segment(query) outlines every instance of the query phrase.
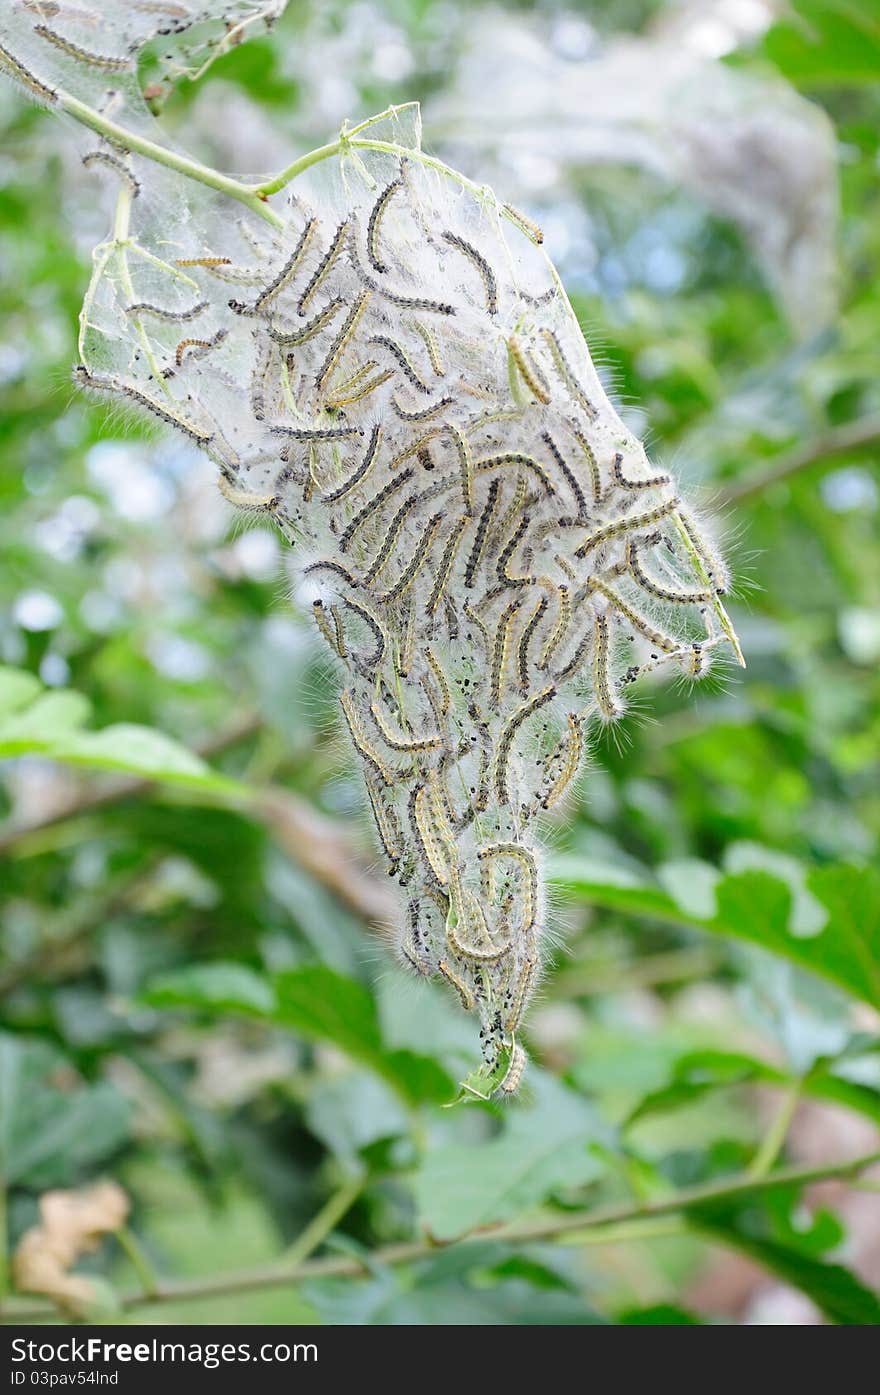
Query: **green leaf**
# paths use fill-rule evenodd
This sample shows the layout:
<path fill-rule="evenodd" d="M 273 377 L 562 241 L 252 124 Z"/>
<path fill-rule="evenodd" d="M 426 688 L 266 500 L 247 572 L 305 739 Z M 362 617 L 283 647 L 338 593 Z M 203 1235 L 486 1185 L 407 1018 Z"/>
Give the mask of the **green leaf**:
<path fill-rule="evenodd" d="M 716 1050 L 688 1050 L 672 1062 L 667 1081 L 642 1099 L 627 1118 L 626 1125 L 630 1126 L 644 1119 L 684 1107 L 717 1090 L 758 1081 L 771 1085 L 790 1087 L 796 1078 L 789 1072 L 749 1054 Z M 865 1056 L 874 1048 L 872 1039 L 856 1039 L 839 1054 L 818 1060 L 800 1082 L 802 1094 L 840 1104 L 880 1122 L 880 1090 L 841 1073 L 854 1053 Z"/>
<path fill-rule="evenodd" d="M 446 1102 L 453 1096 L 453 1080 L 435 1060 L 406 1049 L 388 1050 L 383 1042 L 375 1001 L 364 985 L 323 965 L 307 965 L 270 978 L 236 964 L 217 963 L 186 968 L 152 981 L 141 1000 L 154 1007 L 206 1009 L 239 1014 L 287 1028 L 310 1040 L 331 1042 L 354 1060 L 374 1070 L 411 1103 L 426 1101 Z"/>
<path fill-rule="evenodd" d="M 122 1145 L 129 1137 L 130 1109 L 127 1102 L 111 1084 L 79 1085 L 64 1090 L 48 1082 L 65 1067 L 64 1058 L 45 1043 L 0 1034 L 0 1177 L 7 1186 L 20 1182 L 37 1189 L 75 1181 L 81 1170 L 101 1161 Z"/>
<path fill-rule="evenodd" d="M 435 1238 L 449 1240 L 476 1227 L 502 1221 L 544 1201 L 558 1188 L 583 1185 L 601 1174 L 602 1164 L 590 1146 L 609 1143 L 609 1131 L 584 1099 L 537 1068 L 530 1075 L 531 1104 L 517 1104 L 506 1111 L 504 1125 L 498 1137 L 474 1142 L 458 1142 L 437 1146 L 428 1153 L 413 1181 L 421 1221 Z"/>
<path fill-rule="evenodd" d="M 874 83 L 880 78 L 880 16 L 872 0 L 794 0 L 791 11 L 768 31 L 764 41 L 764 50 L 767 56 L 791 82 L 804 87 Z"/>
<path fill-rule="evenodd" d="M 847 1269 L 766 1233 L 766 1225 L 760 1210 L 761 1197 L 757 1195 L 747 1203 L 724 1207 L 696 1207 L 690 1209 L 689 1215 L 702 1231 L 707 1232 L 744 1253 L 807 1295 L 832 1322 L 843 1325 L 880 1325 L 880 1299 Z"/>
<path fill-rule="evenodd" d="M 617 1322 L 621 1325 L 701 1325 L 702 1319 L 682 1308 L 671 1304 L 661 1303 L 649 1307 L 629 1309 L 618 1315 Z"/>
<path fill-rule="evenodd" d="M 80 694 L 69 690 L 43 691 L 34 676 L 9 668 L 0 668 L 0 759 L 37 755 L 71 765 L 118 772 L 139 778 L 186 786 L 203 792 L 222 795 L 242 794 L 242 786 L 213 772 L 205 762 L 170 737 L 150 727 L 125 723 L 115 724 L 96 732 L 85 729 L 91 710 L 88 700 Z"/>
<path fill-rule="evenodd" d="M 716 876 L 714 911 L 707 915 L 688 906 L 684 899 L 643 878 L 573 856 L 557 856 L 551 863 L 552 880 L 592 905 L 750 942 L 784 957 L 843 988 L 852 995 L 880 1009 L 880 871 L 843 863 L 802 872 L 800 880 L 784 877 L 777 859 L 767 858 L 776 870 L 752 867 Z M 817 913 L 825 918 L 823 926 L 813 931 Z M 705 878 L 699 895 L 705 898 Z"/>
<path fill-rule="evenodd" d="M 264 976 L 246 966 L 230 962 L 215 961 L 207 964 L 189 966 L 153 980 L 148 989 L 142 996 L 142 1001 L 156 1008 L 197 1007 L 207 1010 L 252 1013 L 261 1016 L 271 1015 L 276 1007 L 276 997 L 271 985 Z"/>

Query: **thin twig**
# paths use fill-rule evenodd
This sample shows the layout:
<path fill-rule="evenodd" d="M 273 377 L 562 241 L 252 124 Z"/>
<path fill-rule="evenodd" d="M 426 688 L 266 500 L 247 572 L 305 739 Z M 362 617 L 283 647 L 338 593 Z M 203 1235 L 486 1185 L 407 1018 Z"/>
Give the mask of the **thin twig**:
<path fill-rule="evenodd" d="M 832 429 L 783 455 L 764 470 L 722 486 L 714 497 L 721 504 L 737 503 L 761 493 L 771 486 L 815 464 L 871 446 L 880 444 L 880 418 L 868 417 Z"/>
<path fill-rule="evenodd" d="M 519 1244 L 540 1240 L 558 1240 L 577 1245 L 580 1233 L 615 1227 L 615 1239 L 623 1223 L 673 1215 L 779 1188 L 804 1186 L 831 1178 L 854 1178 L 880 1161 L 880 1150 L 850 1158 L 817 1165 L 785 1168 L 758 1179 L 745 1172 L 732 1178 L 674 1192 L 668 1196 L 643 1203 L 613 1205 L 582 1212 L 558 1214 L 478 1230 L 447 1244 L 458 1246 L 476 1241 Z M 379 1267 L 396 1266 L 428 1259 L 447 1246 L 431 1239 L 383 1246 L 360 1258 L 334 1255 L 310 1259 L 294 1265 L 273 1265 L 216 1276 L 167 1282 L 148 1300 L 140 1293 L 125 1295 L 120 1299 L 123 1309 L 290 1286 L 308 1279 L 362 1277 Z M 6 1304 L 0 1315 L 2 1321 L 25 1323 L 57 1314 L 51 1305 L 18 1306 L 14 1301 Z"/>

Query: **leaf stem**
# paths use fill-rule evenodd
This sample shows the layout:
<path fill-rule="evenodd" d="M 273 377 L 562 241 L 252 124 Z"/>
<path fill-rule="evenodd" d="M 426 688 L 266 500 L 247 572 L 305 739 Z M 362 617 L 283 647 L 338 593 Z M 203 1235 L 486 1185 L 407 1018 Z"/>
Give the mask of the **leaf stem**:
<path fill-rule="evenodd" d="M 136 1237 L 126 1225 L 115 1232 L 116 1238 L 137 1277 L 142 1289 L 142 1297 L 150 1301 L 157 1301 L 160 1291 L 159 1280 Z"/>
<path fill-rule="evenodd" d="M 783 1148 L 795 1113 L 803 1093 L 803 1081 L 799 1078 L 793 1081 L 785 1093 L 781 1105 L 755 1155 L 749 1169 L 749 1174 L 757 1179 L 768 1174 L 777 1160 Z"/>
<path fill-rule="evenodd" d="M 367 1179 L 362 1174 L 346 1182 L 335 1191 L 282 1255 L 278 1263 L 294 1266 L 300 1265 L 318 1248 L 349 1210 L 363 1190 Z"/>

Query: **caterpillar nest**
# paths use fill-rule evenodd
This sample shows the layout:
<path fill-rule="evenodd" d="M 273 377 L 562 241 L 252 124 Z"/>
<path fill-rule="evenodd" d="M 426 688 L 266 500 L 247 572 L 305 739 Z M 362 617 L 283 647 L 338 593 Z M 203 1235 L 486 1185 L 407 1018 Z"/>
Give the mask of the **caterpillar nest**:
<path fill-rule="evenodd" d="M 728 585 L 724 564 L 666 472 L 655 467 L 608 402 L 586 343 L 533 223 L 423 157 L 400 112 L 358 130 L 392 151 L 352 145 L 297 180 L 279 233 L 252 218 L 205 213 L 176 225 L 148 206 L 139 240 L 151 256 L 128 255 L 125 275 L 106 276 L 91 292 L 81 385 L 141 407 L 193 440 L 218 464 L 223 491 L 233 504 L 269 514 L 292 545 L 301 594 L 339 671 L 341 715 L 362 774 L 382 855 L 404 893 L 398 956 L 415 974 L 444 981 L 479 1025 L 486 1090 L 515 1091 L 526 1060 L 517 1038 L 539 977 L 547 922 L 540 825 L 573 786 L 593 726 L 621 716 L 631 682 L 661 664 L 700 678 L 718 645 L 739 646 L 720 599 Z M 153 176 L 147 163 L 110 149 L 102 171 L 131 203 Z"/>

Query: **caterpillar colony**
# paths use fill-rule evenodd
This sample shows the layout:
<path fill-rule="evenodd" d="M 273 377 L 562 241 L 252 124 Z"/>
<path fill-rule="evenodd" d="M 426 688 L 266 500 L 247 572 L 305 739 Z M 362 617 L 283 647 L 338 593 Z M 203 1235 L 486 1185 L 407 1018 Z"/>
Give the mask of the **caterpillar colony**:
<path fill-rule="evenodd" d="M 421 153 L 417 107 L 398 108 L 344 133 L 330 155 L 309 163 L 272 203 L 272 221 L 126 146 L 126 132 L 171 150 L 144 104 L 136 80 L 138 53 L 147 42 L 172 78 L 276 15 L 282 5 L 111 3 L 6 0 L 0 67 L 42 103 L 71 110 L 66 93 L 108 118 L 89 138 L 86 168 L 113 186 L 117 201 L 113 235 L 98 249 L 81 319 L 78 384 L 146 411 L 194 442 L 216 462 L 222 491 L 233 505 L 269 514 L 293 548 L 298 589 L 339 672 L 341 716 L 357 759 L 387 870 L 403 890 L 396 950 L 413 973 L 445 981 L 479 1023 L 485 1092 L 513 1093 L 526 1063 L 518 1034 L 539 977 L 547 920 L 540 827 L 573 787 L 592 728 L 622 715 L 630 683 L 661 664 L 700 678 L 719 645 L 740 649 L 721 600 L 728 583 L 724 563 L 668 473 L 653 466 L 604 393 L 577 321 L 532 221 Z"/>

